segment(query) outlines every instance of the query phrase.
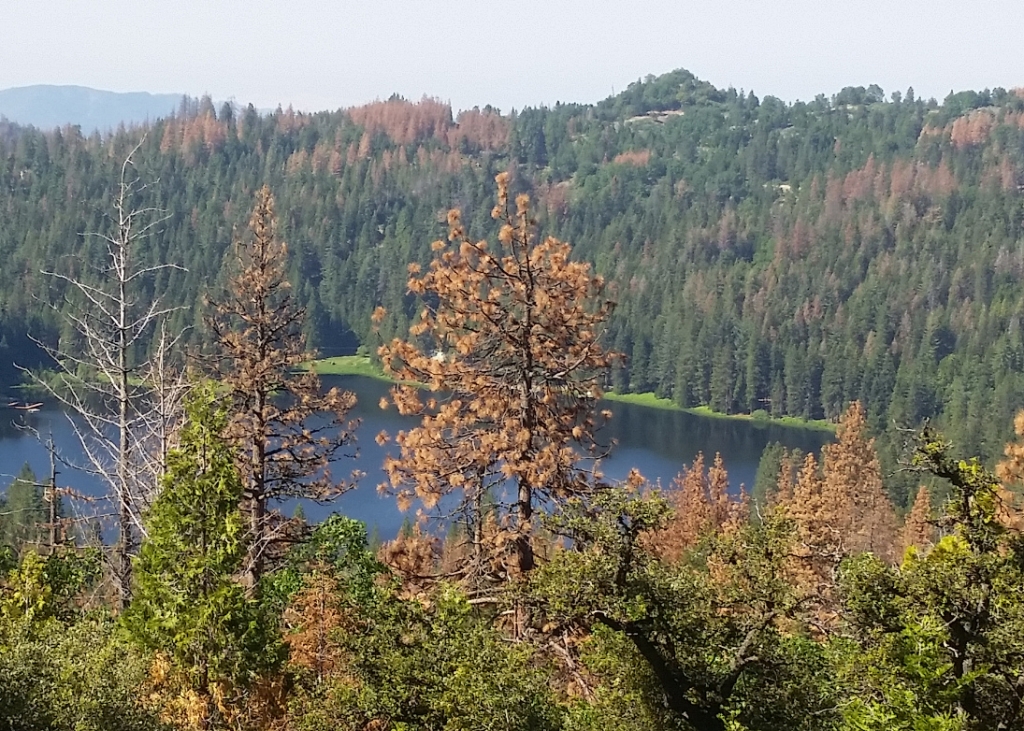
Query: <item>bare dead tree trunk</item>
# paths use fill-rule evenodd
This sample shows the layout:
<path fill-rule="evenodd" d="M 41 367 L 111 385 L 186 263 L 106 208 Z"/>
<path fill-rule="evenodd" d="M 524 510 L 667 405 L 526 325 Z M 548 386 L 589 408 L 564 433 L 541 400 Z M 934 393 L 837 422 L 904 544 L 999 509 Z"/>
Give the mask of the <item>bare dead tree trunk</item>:
<path fill-rule="evenodd" d="M 524 480 L 520 480 L 518 488 L 518 497 L 516 509 L 517 513 L 517 534 L 515 542 L 517 565 L 520 575 L 525 576 L 534 569 L 535 563 L 532 539 L 529 533 L 533 518 L 533 491 L 530 485 Z"/>
<path fill-rule="evenodd" d="M 60 532 L 58 503 L 59 499 L 56 483 L 57 472 L 56 465 L 56 455 L 51 432 L 48 436 L 47 447 L 49 456 L 50 474 L 45 491 L 45 500 L 48 506 L 48 553 L 53 553 L 61 540 L 63 531 Z"/>
<path fill-rule="evenodd" d="M 481 486 L 472 499 L 470 520 L 472 533 L 471 537 L 472 547 L 472 573 L 478 576 L 482 573 L 484 560 L 484 513 L 483 508 L 484 486 L 483 470 L 478 470 L 478 479 Z"/>
<path fill-rule="evenodd" d="M 130 601 L 131 571 L 131 557 L 135 552 L 135 536 L 132 527 L 132 509 L 133 495 L 128 481 L 129 439 L 131 425 L 129 420 L 130 394 L 128 352 L 129 343 L 128 322 L 128 306 L 125 273 L 127 269 L 127 247 L 119 243 L 113 251 L 118 285 L 116 333 L 117 354 L 118 448 L 118 458 L 116 464 L 118 488 L 118 517 L 120 544 L 118 552 L 118 576 L 122 607 Z M 118 211 L 119 216 L 118 231 L 125 231 L 125 215 L 119 200 Z"/>
<path fill-rule="evenodd" d="M 144 304 L 137 297 L 142 280 L 162 269 L 182 269 L 169 263 L 140 268 L 133 263 L 134 253 L 142 241 L 156 234 L 156 227 L 165 220 L 154 207 L 134 208 L 133 199 L 147 188 L 134 173 L 133 157 L 141 147 L 142 141 L 124 159 L 114 200 L 112 234 L 91 233 L 105 244 L 104 265 L 97 267 L 91 282 L 82 275 L 43 271 L 62 287 L 60 302 L 50 305 L 75 333 L 75 342 L 62 342 L 55 346 L 38 341 L 56 363 L 58 374 L 57 383 L 33 378 L 69 411 L 69 419 L 86 456 L 86 464 L 75 466 L 100 478 L 108 489 L 107 498 L 113 503 L 117 540 L 111 565 L 122 609 L 131 599 L 131 561 L 143 532 L 141 514 L 157 494 L 167 445 L 167 430 L 175 420 L 170 408 L 181 403 L 182 377 L 166 378 L 171 351 L 179 338 L 167 338 L 163 328 L 154 356 L 140 360 L 135 354 L 172 309 L 161 308 L 159 298 Z"/>

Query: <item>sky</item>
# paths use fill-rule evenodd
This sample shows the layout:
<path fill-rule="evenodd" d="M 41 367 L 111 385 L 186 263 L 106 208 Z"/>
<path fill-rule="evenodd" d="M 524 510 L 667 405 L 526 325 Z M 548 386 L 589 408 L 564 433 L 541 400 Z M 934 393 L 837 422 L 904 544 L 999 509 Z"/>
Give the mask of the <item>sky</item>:
<path fill-rule="evenodd" d="M 35 84 L 71 84 L 115 91 L 203 94 L 269 109 L 280 105 L 311 111 L 356 105 L 398 93 L 413 100 L 426 95 L 449 101 L 456 110 L 489 104 L 505 110 L 558 102 L 597 102 L 643 76 L 684 68 L 719 87 L 734 87 L 791 101 L 835 94 L 844 86 L 878 84 L 888 93 L 913 87 L 918 97 L 942 99 L 952 90 L 1024 86 L 1024 55 L 1020 51 L 1024 17 L 1020 0 L 843 0 L 722 0 L 703 2 L 678 0 L 517 0 L 508 4 L 478 0 L 178 0 L 6 0 L 0 4 L 0 89 Z"/>

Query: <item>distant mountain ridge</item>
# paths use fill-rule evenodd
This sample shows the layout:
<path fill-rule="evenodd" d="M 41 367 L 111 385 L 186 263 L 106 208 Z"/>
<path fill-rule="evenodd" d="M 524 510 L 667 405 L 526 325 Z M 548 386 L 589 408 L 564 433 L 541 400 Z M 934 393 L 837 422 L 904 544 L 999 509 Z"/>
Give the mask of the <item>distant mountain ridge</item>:
<path fill-rule="evenodd" d="M 178 108 L 183 94 L 153 94 L 146 92 L 121 93 L 69 85 L 33 85 L 0 90 L 0 116 L 18 124 L 34 126 L 41 129 L 50 129 L 70 124 L 79 126 L 86 135 L 94 130 L 104 131 L 114 129 L 120 124 L 139 123 L 167 116 Z"/>

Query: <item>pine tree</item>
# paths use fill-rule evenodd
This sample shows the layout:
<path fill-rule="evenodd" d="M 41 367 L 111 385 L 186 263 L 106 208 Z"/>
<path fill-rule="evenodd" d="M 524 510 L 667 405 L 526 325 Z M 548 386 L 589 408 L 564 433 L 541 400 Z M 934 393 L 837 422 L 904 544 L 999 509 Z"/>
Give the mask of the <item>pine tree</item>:
<path fill-rule="evenodd" d="M 839 603 L 835 592 L 838 570 L 845 557 L 866 552 L 872 552 L 887 564 L 894 561 L 898 538 L 895 512 L 884 491 L 873 439 L 867 438 L 865 413 L 859 403 L 853 402 L 840 421 L 836 442 L 823 447 L 821 467 L 813 453 L 808 453 L 791 489 L 788 484 L 790 468 L 783 459 L 777 506 L 795 524 L 797 543 L 789 565 L 792 581 L 808 595 L 816 597 L 818 621 L 823 627 L 835 621 Z"/>
<path fill-rule="evenodd" d="M 931 506 L 929 492 L 926 486 L 920 485 L 914 503 L 905 520 L 901 535 L 902 550 L 904 554 L 912 547 L 923 550 L 929 550 L 936 540 L 936 531 Z"/>
<path fill-rule="evenodd" d="M 34 546 L 37 550 L 46 533 L 47 511 L 44 501 L 43 489 L 30 466 L 26 462 L 0 499 L 0 547 L 7 546 L 19 553 L 26 548 Z"/>
<path fill-rule="evenodd" d="M 538 241 L 528 196 L 519 195 L 511 207 L 508 174 L 497 175 L 498 196 L 491 216 L 501 222 L 497 246 L 468 238 L 459 210 L 449 212 L 449 240 L 434 242 L 435 257 L 426 273 L 411 264 L 409 290 L 424 299 L 424 307 L 407 341 L 395 340 L 379 349 L 387 372 L 402 381 L 424 383 L 427 391 L 401 384 L 391 391 L 399 413 L 422 417 L 421 426 L 397 434 L 400 455 L 385 462 L 390 485 L 403 506 L 418 497 L 430 510 L 447 494 L 460 494 L 457 510 L 479 524 L 481 500 L 492 488 L 498 496 L 506 479 L 513 484 L 514 498 L 503 506 L 517 571 L 526 573 L 534 567 L 532 532 L 538 503 L 556 504 L 573 495 L 585 495 L 593 489 L 588 474 L 578 467 L 580 455 L 574 445 L 590 449 L 600 382 L 613 360 L 599 343 L 612 303 L 602 300 L 603 279 L 592 274 L 589 264 L 571 261 L 569 245 L 551 237 Z"/>
<path fill-rule="evenodd" d="M 836 433 L 837 441 L 822 448 L 822 470 L 824 479 L 822 489 L 823 509 L 825 517 L 837 531 L 846 552 L 870 551 L 880 557 L 883 561 L 890 562 L 895 558 L 897 527 L 895 511 L 884 489 L 877 452 L 874 447 L 874 439 L 867 436 L 866 412 L 860 402 L 852 402 L 841 419 Z"/>
<path fill-rule="evenodd" d="M 760 458 L 751 493 L 751 498 L 756 511 L 763 511 L 774 501 L 779 485 L 779 479 L 786 451 L 780 442 L 772 442 L 765 446 Z"/>
<path fill-rule="evenodd" d="M 687 549 L 694 545 L 708 528 L 711 522 L 711 508 L 708 502 L 705 466 L 703 453 L 698 453 L 690 467 L 685 467 L 673 481 L 672 492 L 672 505 L 675 515 L 668 522 L 658 541 L 662 554 L 670 560 L 677 558 Z"/>
<path fill-rule="evenodd" d="M 996 473 L 1004 483 L 1019 485 L 1024 484 L 1024 409 L 1016 415 L 1014 422 L 1014 431 L 1017 441 L 1007 443 L 1004 449 L 1004 455 L 1005 459 L 999 462 L 996 468 Z"/>
<path fill-rule="evenodd" d="M 266 185 L 259 192 L 249 224 L 249 237 L 235 243 L 233 266 L 224 300 L 210 303 L 212 312 L 205 320 L 215 342 L 215 353 L 208 359 L 217 381 L 227 389 L 232 414 L 225 436 L 235 448 L 244 486 L 241 502 L 249 526 L 248 551 L 244 569 L 249 587 L 254 590 L 265 569 L 268 552 L 285 537 L 282 518 L 272 507 L 276 501 L 297 497 L 318 501 L 330 500 L 351 486 L 350 481 L 335 482 L 327 465 L 352 441 L 351 430 L 356 425 L 345 418 L 355 403 L 355 395 L 335 388 L 323 393 L 319 377 L 310 369 L 295 372 L 316 356 L 306 349 L 302 332 L 305 311 L 294 302 L 285 273 L 287 245 L 278 238 L 273 196 Z"/>
<path fill-rule="evenodd" d="M 692 464 L 684 469 L 673 481 L 670 498 L 673 514 L 665 523 L 664 528 L 651 536 L 652 546 L 666 560 L 675 561 L 702 539 L 712 535 L 727 535 L 733 533 L 749 519 L 749 506 L 745 490 L 736 499 L 730 494 L 728 475 L 721 454 L 717 453 L 710 468 L 706 468 L 703 453 L 698 453 Z"/>

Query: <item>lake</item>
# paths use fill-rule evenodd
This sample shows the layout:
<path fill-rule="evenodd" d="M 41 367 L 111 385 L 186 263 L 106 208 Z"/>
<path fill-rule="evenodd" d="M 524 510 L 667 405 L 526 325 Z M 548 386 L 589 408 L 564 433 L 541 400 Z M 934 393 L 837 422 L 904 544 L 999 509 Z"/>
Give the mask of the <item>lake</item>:
<path fill-rule="evenodd" d="M 768 443 L 777 441 L 791 448 L 816 451 L 831 438 L 827 432 L 740 420 L 724 419 L 616 402 L 603 403 L 614 415 L 598 435 L 601 443 L 614 443 L 611 455 L 600 466 L 608 479 L 622 479 L 634 466 L 651 481 L 667 486 L 675 475 L 702 450 L 709 462 L 717 451 L 722 453 L 732 486 L 752 485 L 762 450 Z M 392 435 L 415 424 L 416 420 L 398 415 L 394 409 L 382 411 L 377 404 L 390 388 L 386 382 L 359 376 L 323 377 L 326 386 L 335 386 L 355 392 L 359 403 L 350 415 L 362 422 L 356 434 L 358 455 L 353 459 L 342 459 L 332 467 L 336 476 L 347 476 L 354 468 L 366 473 L 355 490 L 344 494 L 329 506 L 303 505 L 308 519 L 316 521 L 335 510 L 365 522 L 372 529 L 375 525 L 384 539 L 396 535 L 405 517 L 390 498 L 379 496 L 375 487 L 386 479 L 381 466 L 388 448 L 377 445 L 373 438 L 383 429 Z M 32 434 L 15 426 L 15 421 L 29 425 L 45 436 L 52 429 L 55 445 L 73 461 L 81 456 L 69 419 L 60 409 L 45 406 L 37 412 L 28 414 L 2 408 L 8 401 L 0 401 L 0 489 L 4 489 L 27 461 L 41 478 L 50 472 L 47 451 Z M 96 494 L 100 488 L 94 477 L 64 468 L 57 484 L 73 487 L 85 494 Z"/>

